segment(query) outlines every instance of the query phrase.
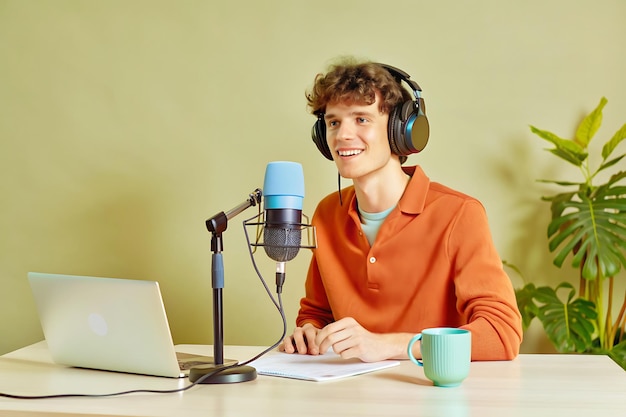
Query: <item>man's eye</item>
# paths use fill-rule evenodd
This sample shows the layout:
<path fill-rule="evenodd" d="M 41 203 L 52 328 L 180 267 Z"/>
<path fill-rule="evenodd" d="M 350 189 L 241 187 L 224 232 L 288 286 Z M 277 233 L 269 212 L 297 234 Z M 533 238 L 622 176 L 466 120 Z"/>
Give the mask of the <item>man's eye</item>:
<path fill-rule="evenodd" d="M 328 127 L 334 127 L 338 125 L 338 122 L 336 121 L 328 121 Z"/>
<path fill-rule="evenodd" d="M 360 118 L 357 118 L 358 123 L 366 123 L 367 121 L 367 119 L 363 117 L 358 117 Z"/>

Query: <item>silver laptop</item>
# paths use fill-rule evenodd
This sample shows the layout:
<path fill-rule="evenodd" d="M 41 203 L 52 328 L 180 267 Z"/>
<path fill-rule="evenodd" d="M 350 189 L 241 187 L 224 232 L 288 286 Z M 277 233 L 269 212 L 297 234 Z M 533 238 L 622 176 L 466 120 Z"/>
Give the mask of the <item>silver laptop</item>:
<path fill-rule="evenodd" d="M 189 367 L 213 362 L 212 358 L 176 352 L 174 346 L 158 282 L 152 281 L 65 275 L 30 272 L 28 277 L 49 351 L 55 363 L 69 366 L 177 378 L 187 376 Z"/>

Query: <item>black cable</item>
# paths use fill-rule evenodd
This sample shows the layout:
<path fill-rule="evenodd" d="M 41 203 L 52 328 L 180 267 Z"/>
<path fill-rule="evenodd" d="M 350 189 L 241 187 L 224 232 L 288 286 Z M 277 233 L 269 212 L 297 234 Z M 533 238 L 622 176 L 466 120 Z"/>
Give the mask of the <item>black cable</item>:
<path fill-rule="evenodd" d="M 283 323 L 283 333 L 279 341 L 255 356 L 243 362 L 240 362 L 222 367 L 204 375 L 194 382 L 185 387 L 168 390 L 154 390 L 142 389 L 130 390 L 118 392 L 102 394 L 65 394 L 43 395 L 37 395 L 33 396 L 9 394 L 0 392 L 0 397 L 15 399 L 31 399 L 29 400 L 42 399 L 67 398 L 72 397 L 108 397 L 125 395 L 139 393 L 149 393 L 164 394 L 184 392 L 206 380 L 211 378 L 228 369 L 233 367 L 246 365 L 258 359 L 277 347 L 284 338 L 286 334 L 287 325 L 282 302 L 282 297 L 278 294 L 279 311 L 281 315 Z"/>
<path fill-rule="evenodd" d="M 180 388 L 168 390 L 156 390 L 140 389 L 102 394 L 68 394 L 38 395 L 30 396 L 9 394 L 0 392 L 0 397 L 15 399 L 26 399 L 30 400 L 63 398 L 76 397 L 91 397 L 93 398 L 118 396 L 139 393 L 147 393 L 166 394 L 184 392 L 224 371 L 233 367 L 246 365 L 258 359 L 277 347 L 285 337 L 287 332 L 287 327 L 286 318 L 282 301 L 282 297 L 280 292 L 277 293 L 277 301 L 273 296 L 256 263 L 250 244 L 247 233 L 245 233 L 249 251 L 253 266 L 268 295 L 280 313 L 283 324 L 283 330 L 281 338 L 271 346 L 250 359 L 244 361 L 218 368 L 211 372 L 204 375 L 194 382 L 187 386 Z M 245 224 L 249 219 L 244 222 L 244 232 L 245 230 Z"/>

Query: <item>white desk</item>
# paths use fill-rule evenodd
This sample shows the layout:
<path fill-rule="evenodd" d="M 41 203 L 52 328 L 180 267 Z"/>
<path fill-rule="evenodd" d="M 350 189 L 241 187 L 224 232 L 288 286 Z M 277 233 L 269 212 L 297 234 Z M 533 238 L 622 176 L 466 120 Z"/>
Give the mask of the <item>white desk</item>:
<path fill-rule="evenodd" d="M 171 416 L 298 416 L 439 416 L 446 417 L 487 416 L 526 417 L 549 416 L 626 417 L 626 372 L 606 356 L 572 355 L 522 355 L 512 362 L 472 362 L 470 375 L 459 388 L 436 388 L 424 377 L 423 370 L 405 360 L 400 366 L 364 375 L 321 383 L 262 376 L 251 382 L 221 385 L 200 385 L 182 393 L 170 394 L 136 394 L 106 398 L 75 398 L 28 400 L 0 398 L 0 416 L 6 417 L 78 415 Z M 104 393 L 135 389 L 171 389 L 188 385 L 188 381 L 62 367 L 52 364 L 44 341 L 0 357 L 0 392 L 27 395 L 71 393 Z M 225 356 L 243 361 L 263 350 L 257 347 L 225 346 Z M 211 346 L 180 345 L 178 351 L 212 355 Z"/>

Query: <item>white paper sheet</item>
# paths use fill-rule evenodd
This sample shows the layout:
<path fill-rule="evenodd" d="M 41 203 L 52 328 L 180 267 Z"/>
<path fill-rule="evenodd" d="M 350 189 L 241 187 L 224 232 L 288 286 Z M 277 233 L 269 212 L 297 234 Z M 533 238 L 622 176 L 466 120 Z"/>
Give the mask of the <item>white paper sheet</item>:
<path fill-rule="evenodd" d="M 325 354 L 316 356 L 311 355 L 289 354 L 278 352 L 272 352 L 248 364 L 255 367 L 258 374 L 272 376 L 321 382 L 363 374 L 399 365 L 399 361 L 391 360 L 369 363 L 363 362 L 358 359 L 343 359 L 336 353 L 330 351 Z"/>

